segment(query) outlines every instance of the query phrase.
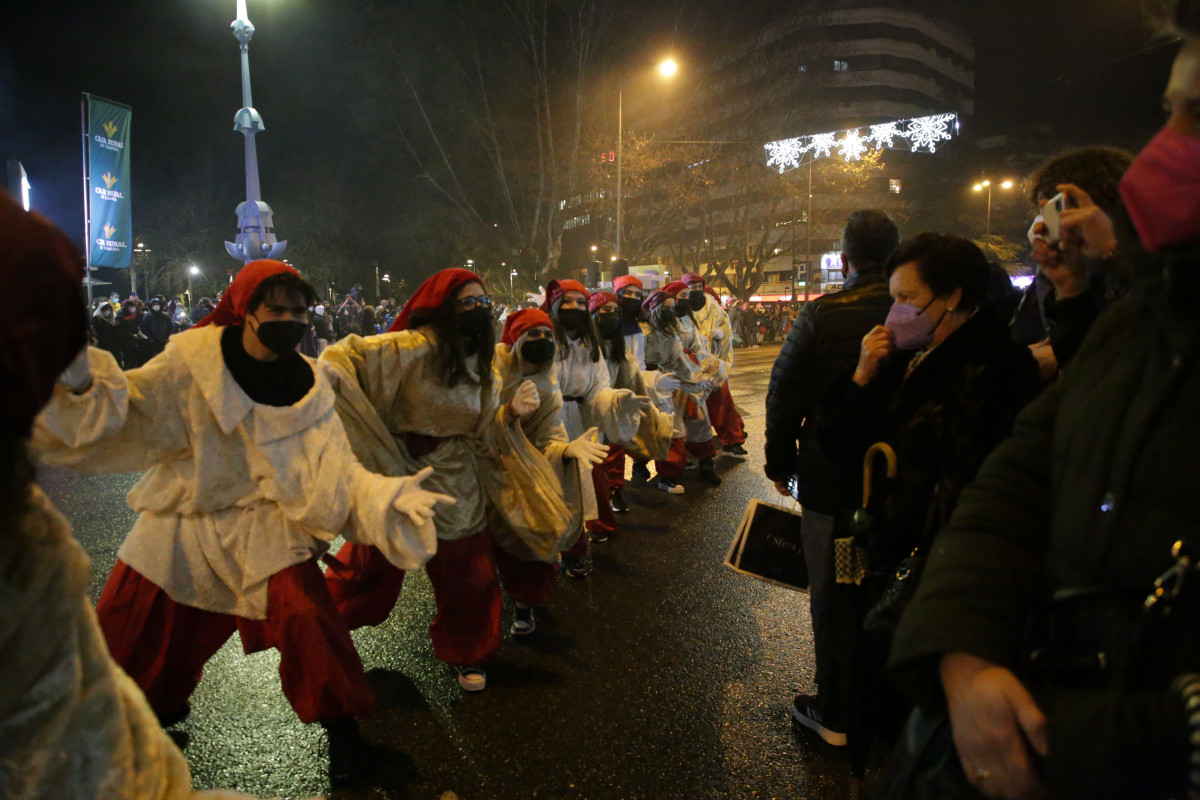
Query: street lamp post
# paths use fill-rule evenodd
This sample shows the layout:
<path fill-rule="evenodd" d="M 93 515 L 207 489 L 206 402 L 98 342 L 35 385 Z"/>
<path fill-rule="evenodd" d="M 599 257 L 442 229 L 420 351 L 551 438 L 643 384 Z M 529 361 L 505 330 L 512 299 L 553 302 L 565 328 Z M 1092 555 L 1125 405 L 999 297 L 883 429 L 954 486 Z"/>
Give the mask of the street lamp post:
<path fill-rule="evenodd" d="M 191 265 L 188 270 L 187 277 L 188 290 L 187 288 L 188 306 L 189 310 L 193 307 L 194 303 L 193 302 L 194 295 L 193 290 L 193 277 L 200 274 L 200 269 L 195 265 Z"/>
<path fill-rule="evenodd" d="M 623 89 L 618 87 L 618 131 L 616 157 L 616 168 L 617 172 L 616 185 L 616 210 L 615 259 L 622 256 L 622 161 L 623 139 Z M 668 58 L 658 64 L 657 69 L 664 78 L 672 78 L 678 70 L 678 64 L 673 59 Z"/>
<path fill-rule="evenodd" d="M 977 192 L 981 192 L 986 188 L 987 194 L 986 236 L 990 236 L 990 220 L 992 204 L 992 184 L 990 180 L 985 180 L 973 186 L 973 190 Z M 1001 183 L 1001 188 L 1006 189 L 1011 189 L 1013 185 L 1012 180 L 1006 180 Z"/>
<path fill-rule="evenodd" d="M 513 283 L 514 278 L 519 274 L 515 269 L 510 272 L 509 276 L 510 278 L 510 302 L 513 302 L 515 305 L 515 292 L 514 288 Z"/>
<path fill-rule="evenodd" d="M 280 258 L 284 252 L 288 243 L 277 241 L 273 226 L 273 213 L 269 205 L 261 199 L 255 138 L 256 134 L 265 129 L 261 115 L 253 106 L 249 69 L 248 47 L 256 28 L 248 20 L 245 0 L 237 0 L 237 18 L 231 25 L 234 36 L 238 40 L 241 56 L 243 106 L 234 116 L 234 130 L 244 135 L 246 171 L 246 200 L 236 208 L 239 224 L 239 231 L 234 242 L 224 242 L 230 256 L 245 263 L 255 259 Z"/>

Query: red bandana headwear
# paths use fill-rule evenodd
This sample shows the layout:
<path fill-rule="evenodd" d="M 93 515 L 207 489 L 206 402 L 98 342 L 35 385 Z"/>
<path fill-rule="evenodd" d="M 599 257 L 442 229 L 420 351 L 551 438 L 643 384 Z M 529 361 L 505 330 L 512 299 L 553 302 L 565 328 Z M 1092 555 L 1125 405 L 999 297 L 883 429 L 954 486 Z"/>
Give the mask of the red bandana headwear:
<path fill-rule="evenodd" d="M 30 435 L 33 419 L 52 393 L 56 378 L 87 343 L 87 315 L 79 294 L 83 279 L 83 260 L 69 239 L 39 215 L 28 213 L 9 197 L 0 191 L 0 241 L 5 242 L 0 254 L 0 369 L 0 430 L 24 438 Z"/>
<path fill-rule="evenodd" d="M 440 307 L 446 300 L 464 286 L 472 282 L 483 283 L 479 276 L 469 270 L 461 268 L 452 268 L 441 271 L 423 282 L 404 306 L 388 330 L 390 332 L 408 330 L 411 326 L 411 318 L 414 313 L 424 311 L 433 311 Z"/>
<path fill-rule="evenodd" d="M 588 303 L 589 312 L 594 313 L 600 308 L 608 303 L 615 303 L 619 301 L 615 294 L 605 291 L 597 291 L 590 296 Z"/>
<path fill-rule="evenodd" d="M 643 282 L 636 275 L 625 275 L 614 278 L 614 292 L 618 293 L 627 286 L 633 285 L 640 290 L 644 288 Z"/>
<path fill-rule="evenodd" d="M 545 299 L 541 307 L 543 311 L 549 312 L 555 303 L 568 292 L 580 292 L 586 299 L 589 293 L 582 283 L 574 280 L 568 279 L 564 280 L 552 280 L 545 286 Z"/>
<path fill-rule="evenodd" d="M 503 344 L 512 348 L 522 335 L 532 328 L 543 327 L 553 329 L 553 325 L 549 316 L 541 309 L 528 308 L 513 313 L 507 318 L 501 340 Z"/>
<path fill-rule="evenodd" d="M 717 301 L 720 306 L 721 304 L 721 300 L 715 290 L 710 287 L 705 286 L 704 290 L 705 294 L 707 294 Z"/>
<path fill-rule="evenodd" d="M 663 290 L 655 289 L 645 298 L 642 304 L 643 310 L 648 313 L 662 305 L 667 299 L 673 299 L 673 296 Z"/>
<path fill-rule="evenodd" d="M 248 312 L 247 306 L 251 296 L 262 281 L 277 274 L 290 273 L 300 276 L 298 270 L 279 261 L 271 260 L 256 260 L 248 263 L 241 269 L 223 295 L 215 310 L 197 323 L 195 327 L 210 325 L 227 326 L 242 325 Z"/>
<path fill-rule="evenodd" d="M 672 296 L 677 296 L 680 292 L 688 290 L 688 285 L 682 281 L 674 281 L 667 284 L 663 289 L 666 293 Z"/>
<path fill-rule="evenodd" d="M 689 285 L 697 282 L 704 286 L 706 286 L 704 279 L 698 273 L 686 273 L 681 276 L 681 281 Z"/>

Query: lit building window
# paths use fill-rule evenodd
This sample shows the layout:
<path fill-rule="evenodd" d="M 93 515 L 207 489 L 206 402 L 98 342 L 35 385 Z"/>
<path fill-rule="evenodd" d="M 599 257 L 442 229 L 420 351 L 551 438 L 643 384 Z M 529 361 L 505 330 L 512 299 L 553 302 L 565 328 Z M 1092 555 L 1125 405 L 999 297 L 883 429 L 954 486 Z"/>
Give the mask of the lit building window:
<path fill-rule="evenodd" d="M 843 72 L 848 71 L 848 63 L 844 61 L 836 60 L 834 62 L 834 72 Z"/>
<path fill-rule="evenodd" d="M 798 66 L 798 72 L 802 73 L 806 73 L 807 71 L 807 64 L 803 64 Z"/>
<path fill-rule="evenodd" d="M 902 188 L 902 181 L 899 179 L 889 179 L 889 188 L 890 192 L 897 195 L 901 194 Z"/>

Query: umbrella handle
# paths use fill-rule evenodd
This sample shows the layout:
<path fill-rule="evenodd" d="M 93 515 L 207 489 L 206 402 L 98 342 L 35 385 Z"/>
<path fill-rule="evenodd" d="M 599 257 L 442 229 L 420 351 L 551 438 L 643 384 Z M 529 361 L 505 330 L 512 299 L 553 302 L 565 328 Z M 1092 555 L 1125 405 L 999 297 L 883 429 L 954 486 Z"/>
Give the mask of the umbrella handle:
<path fill-rule="evenodd" d="M 893 448 L 886 442 L 877 442 L 869 447 L 864 457 L 863 472 L 863 492 L 862 507 L 867 508 L 869 503 L 872 485 L 873 465 L 877 456 L 881 454 L 885 457 L 887 468 L 886 476 L 890 479 L 895 478 L 898 464 L 896 454 Z"/>

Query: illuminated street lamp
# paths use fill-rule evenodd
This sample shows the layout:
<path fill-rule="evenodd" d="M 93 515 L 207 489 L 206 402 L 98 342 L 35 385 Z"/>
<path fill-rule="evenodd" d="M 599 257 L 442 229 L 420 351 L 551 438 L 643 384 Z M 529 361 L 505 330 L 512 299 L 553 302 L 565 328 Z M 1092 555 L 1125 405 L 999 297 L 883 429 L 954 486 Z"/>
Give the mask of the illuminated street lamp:
<path fill-rule="evenodd" d="M 622 237 L 622 161 L 623 139 L 623 90 L 619 88 L 618 95 L 618 136 L 616 158 L 617 179 L 616 184 L 616 228 L 614 261 L 621 255 Z M 678 64 L 673 59 L 669 58 L 659 63 L 656 70 L 665 78 L 671 78 L 678 72 Z"/>
<path fill-rule="evenodd" d="M 515 304 L 515 296 L 514 292 L 513 283 L 514 278 L 519 274 L 515 269 L 510 272 L 509 276 L 510 278 L 510 297 Z"/>
<path fill-rule="evenodd" d="M 187 290 L 188 308 L 191 309 L 193 305 L 193 277 L 201 274 L 201 271 L 199 267 L 195 265 L 191 265 L 188 270 L 187 275 L 188 288 Z"/>
<path fill-rule="evenodd" d="M 988 199 L 987 204 L 986 233 L 990 237 L 990 219 L 992 203 L 992 184 L 990 180 L 984 180 L 973 186 L 973 190 L 977 192 L 981 192 L 986 189 Z M 1007 190 L 1012 188 L 1014 184 L 1012 180 L 1005 180 L 1000 185 L 1000 187 Z"/>
<path fill-rule="evenodd" d="M 265 129 L 262 118 L 253 105 L 249 69 L 248 47 L 256 28 L 248 20 L 245 0 L 237 0 L 237 18 L 231 25 L 234 36 L 238 40 L 241 57 L 243 107 L 235 114 L 234 130 L 243 134 L 246 166 L 246 200 L 237 207 L 239 230 L 234 242 L 226 242 L 225 246 L 230 256 L 245 263 L 255 259 L 280 258 L 286 249 L 287 241 L 277 241 L 273 226 L 273 211 L 261 198 L 255 136 Z"/>

